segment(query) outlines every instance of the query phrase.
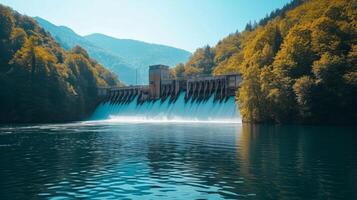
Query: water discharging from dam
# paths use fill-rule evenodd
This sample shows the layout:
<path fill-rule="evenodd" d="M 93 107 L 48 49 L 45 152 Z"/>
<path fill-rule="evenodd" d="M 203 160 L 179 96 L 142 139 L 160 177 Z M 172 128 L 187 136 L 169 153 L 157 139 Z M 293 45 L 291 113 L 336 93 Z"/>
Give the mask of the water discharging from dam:
<path fill-rule="evenodd" d="M 241 123 L 241 120 L 238 108 L 235 101 L 234 97 L 230 97 L 225 101 L 214 101 L 213 95 L 206 101 L 190 101 L 185 102 L 185 93 L 182 92 L 176 101 L 170 103 L 169 98 L 162 102 L 161 100 L 145 102 L 141 104 L 137 104 L 136 98 L 129 103 L 115 103 L 105 102 L 99 105 L 89 120 L 104 120 L 118 122 L 201 122 L 224 123 Z"/>

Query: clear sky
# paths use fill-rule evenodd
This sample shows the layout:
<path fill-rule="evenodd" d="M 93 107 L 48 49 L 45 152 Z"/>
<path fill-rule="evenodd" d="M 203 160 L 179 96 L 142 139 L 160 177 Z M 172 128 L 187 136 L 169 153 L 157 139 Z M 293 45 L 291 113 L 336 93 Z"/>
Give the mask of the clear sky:
<path fill-rule="evenodd" d="M 124 38 L 140 40 L 152 43 L 164 44 L 188 50 L 192 52 L 197 48 L 207 44 L 213 46 L 221 39 L 227 35 L 237 30 L 241 31 L 247 22 L 261 19 L 268 13 L 273 10 L 281 7 L 291 0 L 55 0 L 0 0 L 0 3 L 11 7 L 21 13 L 31 16 L 39 16 L 57 25 L 64 25 L 69 27 L 81 35 L 85 35 L 93 33 L 101 33 L 118 38 Z"/>

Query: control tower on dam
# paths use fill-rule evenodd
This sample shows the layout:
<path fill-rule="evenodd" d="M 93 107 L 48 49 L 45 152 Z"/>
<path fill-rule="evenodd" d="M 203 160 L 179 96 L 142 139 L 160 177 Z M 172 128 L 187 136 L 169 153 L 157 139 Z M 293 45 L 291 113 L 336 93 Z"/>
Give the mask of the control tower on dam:
<path fill-rule="evenodd" d="M 172 101 L 176 100 L 181 92 L 185 92 L 185 99 L 202 100 L 207 99 L 213 95 L 214 95 L 215 100 L 223 100 L 235 95 L 235 92 L 242 80 L 242 77 L 238 74 L 231 74 L 215 76 L 209 75 L 199 75 L 187 77 L 174 78 L 170 78 L 169 67 L 164 65 L 154 65 L 149 67 L 149 85 L 141 85 L 117 87 L 101 88 L 98 89 L 98 94 L 104 101 L 108 101 L 112 103 L 120 103 L 131 102 L 137 97 L 138 104 L 146 101 L 157 100 L 159 99 L 164 100 L 168 98 Z"/>

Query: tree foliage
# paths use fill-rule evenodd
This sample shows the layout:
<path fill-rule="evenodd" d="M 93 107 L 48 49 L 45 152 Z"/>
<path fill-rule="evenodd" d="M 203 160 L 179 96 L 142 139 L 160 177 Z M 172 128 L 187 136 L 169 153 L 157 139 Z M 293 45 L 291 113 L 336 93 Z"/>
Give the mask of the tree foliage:
<path fill-rule="evenodd" d="M 245 31 L 232 34 L 223 39 L 214 47 L 210 48 L 213 56 L 197 56 L 202 55 L 202 49 L 199 49 L 185 66 L 185 73 L 201 73 L 205 67 L 191 64 L 195 63 L 203 57 L 207 60 L 213 57 L 213 65 L 210 61 L 207 67 L 214 74 L 240 73 L 243 77 L 243 81 L 237 93 L 237 100 L 244 121 L 261 122 L 290 123 L 356 123 L 357 117 L 357 22 L 357 1 L 343 0 L 296 0 L 268 16 L 255 25 L 249 24 Z M 193 71 L 190 67 L 196 68 Z"/>
<path fill-rule="evenodd" d="M 81 119 L 89 114 L 96 104 L 97 92 L 97 87 L 101 86 L 116 85 L 119 83 L 115 76 L 89 57 L 86 51 L 80 47 L 75 47 L 70 51 L 66 51 L 61 48 L 47 32 L 40 28 L 32 18 L 21 15 L 7 7 L 0 5 L 0 97 L 1 101 L 0 108 L 0 122 L 49 122 L 73 120 Z"/>

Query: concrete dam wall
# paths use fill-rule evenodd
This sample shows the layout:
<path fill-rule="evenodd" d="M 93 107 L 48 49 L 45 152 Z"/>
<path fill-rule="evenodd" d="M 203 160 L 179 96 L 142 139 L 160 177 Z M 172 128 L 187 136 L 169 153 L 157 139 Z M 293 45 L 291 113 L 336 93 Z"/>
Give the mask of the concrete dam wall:
<path fill-rule="evenodd" d="M 171 79 L 169 76 L 169 70 L 168 66 L 160 65 L 155 65 L 149 67 L 149 85 L 140 85 L 120 87 L 104 88 L 100 88 L 98 92 L 103 101 L 107 101 L 114 103 L 130 102 L 136 97 L 139 97 L 135 99 L 140 103 L 151 100 L 156 100 L 161 99 L 163 102 L 167 97 L 172 101 L 176 100 L 181 92 L 185 92 L 185 100 L 206 100 L 213 95 L 215 100 L 223 100 L 235 95 L 235 93 L 242 79 L 239 74 L 232 74 L 216 76 L 207 75 L 193 76 L 186 78 L 181 78 Z"/>
<path fill-rule="evenodd" d="M 181 78 L 171 79 L 169 76 L 169 67 L 161 65 L 150 66 L 149 73 L 149 85 L 140 85 L 109 88 L 100 88 L 98 92 L 101 99 L 101 103 L 97 108 L 91 119 L 94 120 L 112 120 L 124 122 L 131 121 L 173 121 L 190 122 L 194 121 L 229 122 L 241 122 L 239 112 L 234 97 L 237 89 L 241 81 L 241 76 L 237 74 L 232 74 L 217 76 L 193 76 L 186 78 Z"/>

